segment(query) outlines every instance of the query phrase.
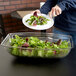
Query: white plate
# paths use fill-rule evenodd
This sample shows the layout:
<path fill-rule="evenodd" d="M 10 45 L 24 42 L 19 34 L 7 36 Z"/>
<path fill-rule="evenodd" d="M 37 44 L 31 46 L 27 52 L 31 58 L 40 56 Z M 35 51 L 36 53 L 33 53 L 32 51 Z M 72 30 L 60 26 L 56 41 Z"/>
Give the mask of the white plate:
<path fill-rule="evenodd" d="M 54 23 L 54 20 L 47 15 L 43 14 L 38 14 L 38 16 L 41 15 L 47 18 L 48 19 L 50 20 L 46 22 L 48 23 L 44 25 L 41 25 L 31 26 L 27 23 L 29 22 L 26 22 L 26 20 L 31 18 L 29 17 L 34 14 L 29 14 L 25 16 L 24 16 L 22 20 L 23 24 L 27 27 L 31 29 L 38 30 L 44 30 L 48 29 L 52 27 Z"/>

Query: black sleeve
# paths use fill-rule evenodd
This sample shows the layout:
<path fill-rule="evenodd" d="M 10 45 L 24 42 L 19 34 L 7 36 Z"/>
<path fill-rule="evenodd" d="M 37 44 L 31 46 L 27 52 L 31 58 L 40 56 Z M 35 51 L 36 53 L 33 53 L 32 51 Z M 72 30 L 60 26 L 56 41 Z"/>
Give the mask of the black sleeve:
<path fill-rule="evenodd" d="M 52 11 L 51 10 L 51 8 L 55 6 L 58 0 L 47 0 L 44 5 L 40 8 L 41 13 L 48 14 L 48 12 Z"/>
<path fill-rule="evenodd" d="M 61 2 L 57 4 L 62 10 L 62 11 L 72 9 L 76 9 L 76 0 L 62 0 Z"/>

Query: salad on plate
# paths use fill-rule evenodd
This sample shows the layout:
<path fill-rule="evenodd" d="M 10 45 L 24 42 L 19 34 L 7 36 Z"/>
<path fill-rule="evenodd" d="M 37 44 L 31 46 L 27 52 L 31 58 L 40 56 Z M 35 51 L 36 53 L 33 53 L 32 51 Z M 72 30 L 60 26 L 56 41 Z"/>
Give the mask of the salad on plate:
<path fill-rule="evenodd" d="M 31 16 L 29 16 L 31 17 L 24 22 L 28 22 L 29 25 L 33 26 L 40 25 L 44 25 L 48 23 L 46 22 L 50 20 L 45 17 L 41 15 L 38 15 L 37 12 L 33 12 L 35 13 Z"/>
<path fill-rule="evenodd" d="M 44 14 L 40 13 L 42 14 L 40 14 L 36 12 L 32 13 L 34 14 L 29 14 L 25 15 L 22 19 L 22 23 L 27 27 L 34 30 L 45 30 L 51 28 L 54 24 L 54 19 L 49 17 L 48 15 Z"/>

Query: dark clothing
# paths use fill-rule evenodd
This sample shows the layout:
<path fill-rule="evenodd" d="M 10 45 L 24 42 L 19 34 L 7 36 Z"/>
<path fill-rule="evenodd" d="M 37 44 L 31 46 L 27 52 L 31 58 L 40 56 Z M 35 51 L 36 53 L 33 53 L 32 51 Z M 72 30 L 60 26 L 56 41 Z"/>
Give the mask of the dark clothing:
<path fill-rule="evenodd" d="M 55 16 L 55 21 L 54 26 L 58 28 L 69 32 L 69 31 L 72 32 L 76 32 L 76 0 L 47 0 L 43 6 L 42 6 L 40 10 L 42 12 L 40 13 L 48 14 L 48 12 L 50 12 L 52 7 L 55 7 L 53 6 L 58 5 L 62 10 L 62 14 L 56 17 Z"/>

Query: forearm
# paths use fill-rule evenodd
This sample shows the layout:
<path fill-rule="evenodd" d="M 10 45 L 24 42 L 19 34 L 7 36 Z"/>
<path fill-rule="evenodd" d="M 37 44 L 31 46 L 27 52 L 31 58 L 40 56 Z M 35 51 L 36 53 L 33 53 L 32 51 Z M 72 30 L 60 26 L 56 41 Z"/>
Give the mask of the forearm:
<path fill-rule="evenodd" d="M 44 5 L 40 8 L 41 13 L 48 14 L 49 11 L 51 11 L 51 8 L 56 5 L 57 1 L 58 0 L 47 0 Z"/>
<path fill-rule="evenodd" d="M 76 9 L 76 0 L 62 0 L 64 1 L 60 2 L 57 4 L 62 10 L 63 11 L 71 9 Z"/>

